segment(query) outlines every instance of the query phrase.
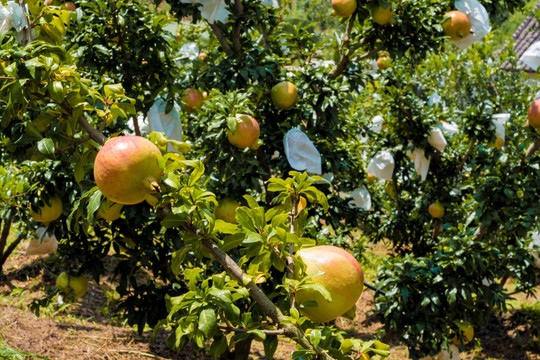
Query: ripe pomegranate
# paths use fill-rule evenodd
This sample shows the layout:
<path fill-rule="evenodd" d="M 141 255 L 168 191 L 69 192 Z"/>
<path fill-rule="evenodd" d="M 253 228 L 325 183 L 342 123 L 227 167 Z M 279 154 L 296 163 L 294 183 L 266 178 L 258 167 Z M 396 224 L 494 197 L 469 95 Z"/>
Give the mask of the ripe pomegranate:
<path fill-rule="evenodd" d="M 536 99 L 532 102 L 528 111 L 528 122 L 527 126 L 529 125 L 535 128 L 536 129 L 540 129 L 540 98 L 539 98 L 537 99 Z"/>
<path fill-rule="evenodd" d="M 160 192 L 159 182 L 161 175 L 158 159 L 161 155 L 160 150 L 151 142 L 142 136 L 120 136 L 108 140 L 99 151 L 96 157 L 94 167 L 94 176 L 97 185 L 106 198 L 116 203 L 130 205 L 142 202 L 150 193 Z"/>
<path fill-rule="evenodd" d="M 472 25 L 471 22 L 466 14 L 458 10 L 454 10 L 447 13 L 445 15 L 447 18 L 442 25 L 445 36 L 449 36 L 452 41 L 457 41 L 462 39 L 469 35 L 471 30 Z"/>
<path fill-rule="evenodd" d="M 249 147 L 256 142 L 260 134 L 260 128 L 258 123 L 252 116 L 244 114 L 236 114 L 236 128 L 234 133 L 227 129 L 227 136 L 230 143 L 236 146 L 241 149 Z"/>
<path fill-rule="evenodd" d="M 329 302 L 316 290 L 302 289 L 296 292 L 295 297 L 297 303 L 300 304 L 310 301 L 316 301 L 318 306 L 312 307 L 305 307 L 301 309 L 302 314 L 315 322 L 325 322 L 330 321 L 348 312 L 355 304 L 362 292 L 364 279 L 362 268 L 354 257 L 349 253 L 343 249 L 335 246 L 325 245 L 302 249 L 297 252 L 297 257 L 301 259 L 306 265 L 305 273 L 309 276 L 320 272 L 324 274 L 313 276 L 308 280 L 308 283 L 322 284 L 331 296 L 333 301 Z"/>
<path fill-rule="evenodd" d="M 183 105 L 184 103 L 184 108 L 186 112 L 190 113 L 194 112 L 199 109 L 202 108 L 204 100 L 203 94 L 201 91 L 194 89 L 188 89 L 185 95 L 182 99 Z"/>

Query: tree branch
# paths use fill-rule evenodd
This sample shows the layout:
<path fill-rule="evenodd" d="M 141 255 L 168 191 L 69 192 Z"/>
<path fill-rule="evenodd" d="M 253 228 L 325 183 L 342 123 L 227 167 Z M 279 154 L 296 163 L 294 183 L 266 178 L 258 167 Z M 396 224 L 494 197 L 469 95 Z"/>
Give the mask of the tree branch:
<path fill-rule="evenodd" d="M 319 354 L 321 359 L 329 360 L 333 358 L 321 349 L 313 346 L 305 337 L 302 331 L 289 322 L 286 322 L 287 318 L 283 314 L 258 286 L 248 279 L 246 275 L 243 271 L 232 258 L 217 246 L 212 240 L 202 237 L 202 244 L 212 255 L 238 283 L 247 288 L 251 296 L 259 305 L 265 313 L 279 328 L 283 330 L 284 335 L 292 339 L 305 349 L 313 350 Z"/>
<path fill-rule="evenodd" d="M 241 40 L 240 42 L 241 36 L 242 22 L 240 18 L 243 13 L 243 5 L 241 0 L 235 0 L 235 14 L 237 17 L 236 25 L 232 38 L 232 42 L 237 54 L 241 54 L 242 47 L 241 46 Z"/>
<path fill-rule="evenodd" d="M 530 145 L 525 154 L 525 158 L 532 156 L 532 155 L 540 146 L 540 139 L 536 139 L 538 140 L 534 143 Z"/>
<path fill-rule="evenodd" d="M 241 333 L 248 333 L 246 332 L 253 330 L 251 329 L 239 328 L 235 328 L 230 326 L 226 326 L 218 325 L 218 327 L 220 330 L 236 332 Z M 265 334 L 270 335 L 281 335 L 285 334 L 283 329 L 271 330 L 261 329 L 257 329 Z"/>
<path fill-rule="evenodd" d="M 341 57 L 338 63 L 332 70 L 329 75 L 329 78 L 332 80 L 338 77 L 345 69 L 349 60 L 348 47 L 350 43 L 350 36 L 352 32 L 356 15 L 354 12 L 349 19 L 341 46 L 340 47 L 340 51 L 342 52 Z"/>
<path fill-rule="evenodd" d="M 85 120 L 83 116 L 80 116 L 78 120 L 78 124 L 85 130 L 91 139 L 102 145 L 106 142 L 106 138 L 101 132 L 97 130 L 93 127 Z"/>
<path fill-rule="evenodd" d="M 214 23 L 213 24 L 208 22 L 209 25 L 216 37 L 220 43 L 224 51 L 228 54 L 232 54 L 232 49 L 230 45 L 225 38 L 220 28 Z"/>

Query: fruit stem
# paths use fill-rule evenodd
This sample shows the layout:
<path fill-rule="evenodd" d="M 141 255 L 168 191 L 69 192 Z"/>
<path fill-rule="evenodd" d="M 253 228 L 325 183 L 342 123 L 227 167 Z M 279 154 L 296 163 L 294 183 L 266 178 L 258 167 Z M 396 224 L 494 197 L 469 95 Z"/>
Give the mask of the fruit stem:
<path fill-rule="evenodd" d="M 148 191 L 151 193 L 157 193 L 161 192 L 161 190 L 158 182 L 154 177 L 150 176 L 143 181 L 143 187 Z"/>

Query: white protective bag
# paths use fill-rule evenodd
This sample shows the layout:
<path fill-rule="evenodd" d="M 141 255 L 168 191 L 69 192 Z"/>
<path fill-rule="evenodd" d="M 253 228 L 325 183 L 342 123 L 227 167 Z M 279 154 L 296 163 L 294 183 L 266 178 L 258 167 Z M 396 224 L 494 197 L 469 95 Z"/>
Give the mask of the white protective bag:
<path fill-rule="evenodd" d="M 471 22 L 471 33 L 461 40 L 453 41 L 455 45 L 462 49 L 464 49 L 483 38 L 492 30 L 489 21 L 489 16 L 485 8 L 476 0 L 455 0 L 455 8 L 460 11 L 466 14 Z"/>
<path fill-rule="evenodd" d="M 321 155 L 313 143 L 304 132 L 297 128 L 293 128 L 286 133 L 284 137 L 284 148 L 285 154 L 290 166 L 294 169 L 300 171 L 306 171 L 313 174 L 322 175 L 322 164 Z"/>

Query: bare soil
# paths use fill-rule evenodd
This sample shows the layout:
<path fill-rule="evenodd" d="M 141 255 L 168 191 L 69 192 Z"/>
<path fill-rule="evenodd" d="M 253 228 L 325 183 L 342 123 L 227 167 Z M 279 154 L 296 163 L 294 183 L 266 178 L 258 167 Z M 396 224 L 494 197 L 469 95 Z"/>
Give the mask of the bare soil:
<path fill-rule="evenodd" d="M 151 332 L 146 331 L 140 336 L 132 328 L 125 326 L 108 314 L 104 288 L 91 281 L 88 293 L 79 302 L 59 311 L 49 307 L 38 317 L 27 308 L 31 299 L 43 297 L 43 291 L 54 284 L 51 267 L 55 263 L 49 258 L 28 257 L 16 252 L 8 261 L 4 270 L 6 277 L 0 281 L 0 345 L 40 355 L 50 359 L 68 360 L 79 359 L 136 359 L 208 359 L 202 354 L 198 354 L 188 347 L 179 353 L 171 351 L 165 344 L 166 333 L 161 333 L 156 343 L 150 343 Z M 477 330 L 476 334 L 481 345 L 461 354 L 462 359 L 470 360 L 483 359 L 540 360 L 540 305 L 534 309 L 514 309 L 494 319 L 488 327 Z M 357 318 L 353 321 L 338 318 L 336 325 L 351 336 L 370 341 L 383 326 L 371 314 L 374 304 L 372 291 L 366 289 L 357 303 Z M 406 347 L 390 339 L 391 353 L 389 360 L 409 360 Z M 276 359 L 288 359 L 295 346 L 291 341 L 283 338 L 276 354 Z M 255 359 L 265 359 L 262 344 L 255 341 L 250 358 Z M 534 304 L 540 300 L 540 286 L 536 292 L 537 298 L 527 298 L 522 294 L 516 296 L 520 303 Z"/>

